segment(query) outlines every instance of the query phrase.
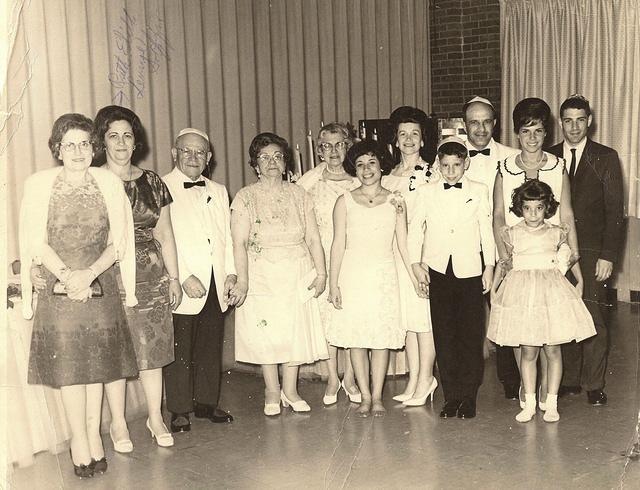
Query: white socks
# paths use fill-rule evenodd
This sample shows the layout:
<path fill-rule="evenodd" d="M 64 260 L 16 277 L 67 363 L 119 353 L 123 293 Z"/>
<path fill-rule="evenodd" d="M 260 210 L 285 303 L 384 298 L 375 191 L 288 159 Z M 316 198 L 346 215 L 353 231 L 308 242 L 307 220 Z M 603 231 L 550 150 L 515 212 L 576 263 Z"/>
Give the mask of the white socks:
<path fill-rule="evenodd" d="M 557 395 L 547 394 L 546 406 L 546 410 L 543 419 L 546 422 L 555 422 L 559 421 L 560 417 L 557 408 Z"/>
<path fill-rule="evenodd" d="M 525 393 L 525 405 L 523 410 L 515 417 L 518 422 L 527 422 L 532 419 L 536 412 L 536 393 Z"/>

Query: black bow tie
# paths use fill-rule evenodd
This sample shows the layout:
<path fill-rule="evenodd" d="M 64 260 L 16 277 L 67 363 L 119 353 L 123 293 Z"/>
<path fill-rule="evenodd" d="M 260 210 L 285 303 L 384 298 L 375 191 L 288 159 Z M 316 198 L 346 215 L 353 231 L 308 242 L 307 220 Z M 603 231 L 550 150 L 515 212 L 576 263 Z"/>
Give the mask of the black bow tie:
<path fill-rule="evenodd" d="M 482 150 L 475 150 L 473 149 L 469 150 L 469 156 L 472 157 L 476 156 L 478 154 L 482 154 L 486 156 L 490 156 L 490 148 L 486 148 Z"/>
<path fill-rule="evenodd" d="M 452 188 L 456 188 L 461 189 L 462 187 L 462 183 L 460 182 L 456 182 L 458 183 L 452 184 L 444 183 L 444 189 L 447 190 Z"/>
<path fill-rule="evenodd" d="M 194 182 L 192 181 L 184 182 L 183 184 L 185 189 L 187 189 L 191 188 L 195 186 L 199 186 L 203 187 L 205 186 L 205 182 L 202 180 Z"/>

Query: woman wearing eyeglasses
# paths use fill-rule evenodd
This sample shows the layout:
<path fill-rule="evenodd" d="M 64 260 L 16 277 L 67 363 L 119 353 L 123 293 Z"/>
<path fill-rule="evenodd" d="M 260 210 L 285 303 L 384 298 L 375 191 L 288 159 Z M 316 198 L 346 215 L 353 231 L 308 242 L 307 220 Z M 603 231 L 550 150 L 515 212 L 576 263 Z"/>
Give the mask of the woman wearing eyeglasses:
<path fill-rule="evenodd" d="M 304 189 L 282 179 L 292 163 L 292 152 L 286 140 L 273 133 L 261 133 L 254 138 L 249 149 L 249 163 L 258 176 L 258 182 L 240 189 L 232 202 L 231 227 L 235 263 L 238 279 L 229 296 L 246 299 L 238 304 L 235 315 L 235 348 L 237 361 L 261 365 L 265 383 L 264 415 L 278 415 L 281 411 L 280 402 L 298 412 L 309 412 L 310 408 L 297 392 L 298 366 L 329 358 L 316 298 L 325 290 L 327 276 L 322 246 L 311 199 Z M 278 367 L 282 363 L 282 388 L 279 381 Z"/>
<path fill-rule="evenodd" d="M 135 306 L 135 256 L 131 210 L 119 179 L 106 170 L 90 167 L 94 154 L 91 142 L 92 121 L 79 114 L 65 114 L 55 121 L 49 143 L 53 157 L 62 162 L 62 166 L 40 171 L 26 179 L 20 214 L 20 243 L 23 313 L 27 319 L 32 317 L 32 275 L 38 291 L 29 360 L 28 382 L 60 388 L 65 414 L 72 433 L 70 447 L 75 474 L 82 479 L 107 470 L 107 464 L 100 434 L 102 383 L 135 375 L 137 371 L 135 355 L 119 291 L 114 262 L 119 261 L 128 306 Z"/>
<path fill-rule="evenodd" d="M 395 254 L 399 278 L 401 314 L 403 326 L 407 333 L 405 349 L 409 371 L 409 379 L 404 392 L 393 397 L 395 401 L 401 402 L 406 406 L 415 406 L 424 405 L 429 396 L 433 397 L 433 393 L 437 387 L 437 381 L 433 375 L 433 367 L 435 359 L 435 352 L 428 299 L 418 297 L 413 286 L 412 279 L 402 263 L 399 252 L 395 248 Z M 409 106 L 403 106 L 394 110 L 390 116 L 394 139 L 393 144 L 399 149 L 400 160 L 389 175 L 383 176 L 382 185 L 393 192 L 399 192 L 403 197 L 407 206 L 407 222 L 411 222 L 417 187 L 438 179 L 439 171 L 424 160 L 420 153 L 424 145 L 427 117 L 422 110 Z"/>
<path fill-rule="evenodd" d="M 345 171 L 343 164 L 348 150 L 353 144 L 353 130 L 344 123 L 334 122 L 321 127 L 318 135 L 316 151 L 321 163 L 304 174 L 297 182 L 308 192 L 311 197 L 327 264 L 329 270 L 329 258 L 333 235 L 333 208 L 339 196 L 356 188 L 360 182 Z M 344 375 L 341 383 L 338 373 L 338 347 L 328 345 L 330 359 L 325 363 L 328 381 L 323 401 L 324 405 L 331 405 L 337 402 L 338 393 L 342 387 L 352 403 L 361 403 L 361 394 L 357 386 L 348 348 L 344 350 Z M 334 308 L 328 301 L 327 290 L 319 298 L 319 305 L 322 324 L 326 335 Z"/>
<path fill-rule="evenodd" d="M 174 445 L 173 438 L 164 423 L 161 411 L 163 386 L 162 367 L 174 361 L 174 350 L 172 311 L 181 303 L 182 289 L 178 279 L 178 264 L 175 244 L 168 206 L 172 199 L 167 187 L 157 174 L 149 170 L 139 168 L 132 163 L 132 158 L 144 150 L 144 131 L 137 115 L 129 109 L 118 106 L 106 106 L 96 114 L 94 140 L 105 160 L 104 167 L 120 177 L 132 206 L 135 232 L 136 264 L 136 294 L 139 304 L 134 308 L 126 308 L 127 318 L 136 352 L 139 374 L 147 402 L 148 416 L 146 426 L 158 445 L 165 447 Z M 112 417 L 110 433 L 116 451 L 126 453 L 133 450 L 125 419 L 125 379 L 105 385 Z"/>

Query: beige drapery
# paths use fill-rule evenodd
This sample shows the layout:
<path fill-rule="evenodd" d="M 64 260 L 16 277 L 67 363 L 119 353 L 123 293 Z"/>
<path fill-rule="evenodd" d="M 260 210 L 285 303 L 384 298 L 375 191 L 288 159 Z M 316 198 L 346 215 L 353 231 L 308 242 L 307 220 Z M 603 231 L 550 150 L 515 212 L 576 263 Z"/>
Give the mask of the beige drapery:
<path fill-rule="evenodd" d="M 170 148 L 176 131 L 189 125 L 207 130 L 215 147 L 216 168 L 213 178 L 227 185 L 232 195 L 254 177 L 247 163 L 247 148 L 253 136 L 261 131 L 276 131 L 304 150 L 307 130 L 317 133 L 321 121 L 357 121 L 363 118 L 387 117 L 393 108 L 407 103 L 430 111 L 428 0 L 13 0 L 12 18 L 17 19 L 14 44 L 10 53 L 6 91 L 2 94 L 10 114 L 0 130 L 0 153 L 8 163 L 8 259 L 17 258 L 17 214 L 24 179 L 34 171 L 54 165 L 46 143 L 54 120 L 65 112 L 79 112 L 93 117 L 99 108 L 112 102 L 130 107 L 141 117 L 150 141 L 150 153 L 142 165 L 163 174 L 171 169 Z"/>
<path fill-rule="evenodd" d="M 636 0 L 500 0 L 501 12 L 502 93 L 501 101 L 503 110 L 501 115 L 502 141 L 517 147 L 511 116 L 515 105 L 521 98 L 536 96 L 548 102 L 554 115 L 558 117 L 559 106 L 566 97 L 579 92 L 590 100 L 594 115 L 593 139 L 617 150 L 622 163 L 625 192 L 625 213 L 629 214 L 626 248 L 615 286 L 619 289 L 619 299 L 629 299 L 629 290 L 640 290 L 640 209 L 640 189 L 639 170 L 640 148 L 640 3 Z M 553 131 L 548 140 L 549 145 L 561 141 L 562 135 L 558 124 L 553 124 Z"/>
<path fill-rule="evenodd" d="M 580 92 L 590 100 L 594 113 L 593 139 L 616 149 L 621 157 L 626 187 L 628 192 L 627 209 L 630 216 L 640 217 L 638 162 L 640 146 L 640 5 L 637 0 L 501 0 L 502 64 L 502 137 L 508 144 L 517 145 L 511 119 L 511 112 L 516 103 L 524 97 L 537 96 L 548 102 L 557 118 L 560 104 L 569 95 Z M 562 139 L 560 127 L 556 125 L 548 143 L 554 143 Z"/>

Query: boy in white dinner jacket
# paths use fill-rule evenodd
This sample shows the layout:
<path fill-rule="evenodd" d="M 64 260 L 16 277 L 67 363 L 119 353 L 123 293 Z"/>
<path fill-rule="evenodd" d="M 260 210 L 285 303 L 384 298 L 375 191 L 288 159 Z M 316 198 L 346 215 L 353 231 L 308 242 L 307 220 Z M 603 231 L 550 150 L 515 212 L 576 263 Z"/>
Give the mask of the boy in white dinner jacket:
<path fill-rule="evenodd" d="M 439 417 L 473 418 L 476 413 L 476 394 L 482 381 L 483 369 L 484 312 L 483 295 L 490 290 L 495 260 L 495 245 L 493 236 L 491 211 L 487 186 L 463 176 L 470 163 L 465 142 L 455 136 L 442 141 L 438 147 L 438 157 L 442 180 L 419 188 L 412 222 L 409 231 L 409 243 L 412 268 L 422 289 L 429 287 L 432 322 L 436 353 L 445 402 Z"/>

